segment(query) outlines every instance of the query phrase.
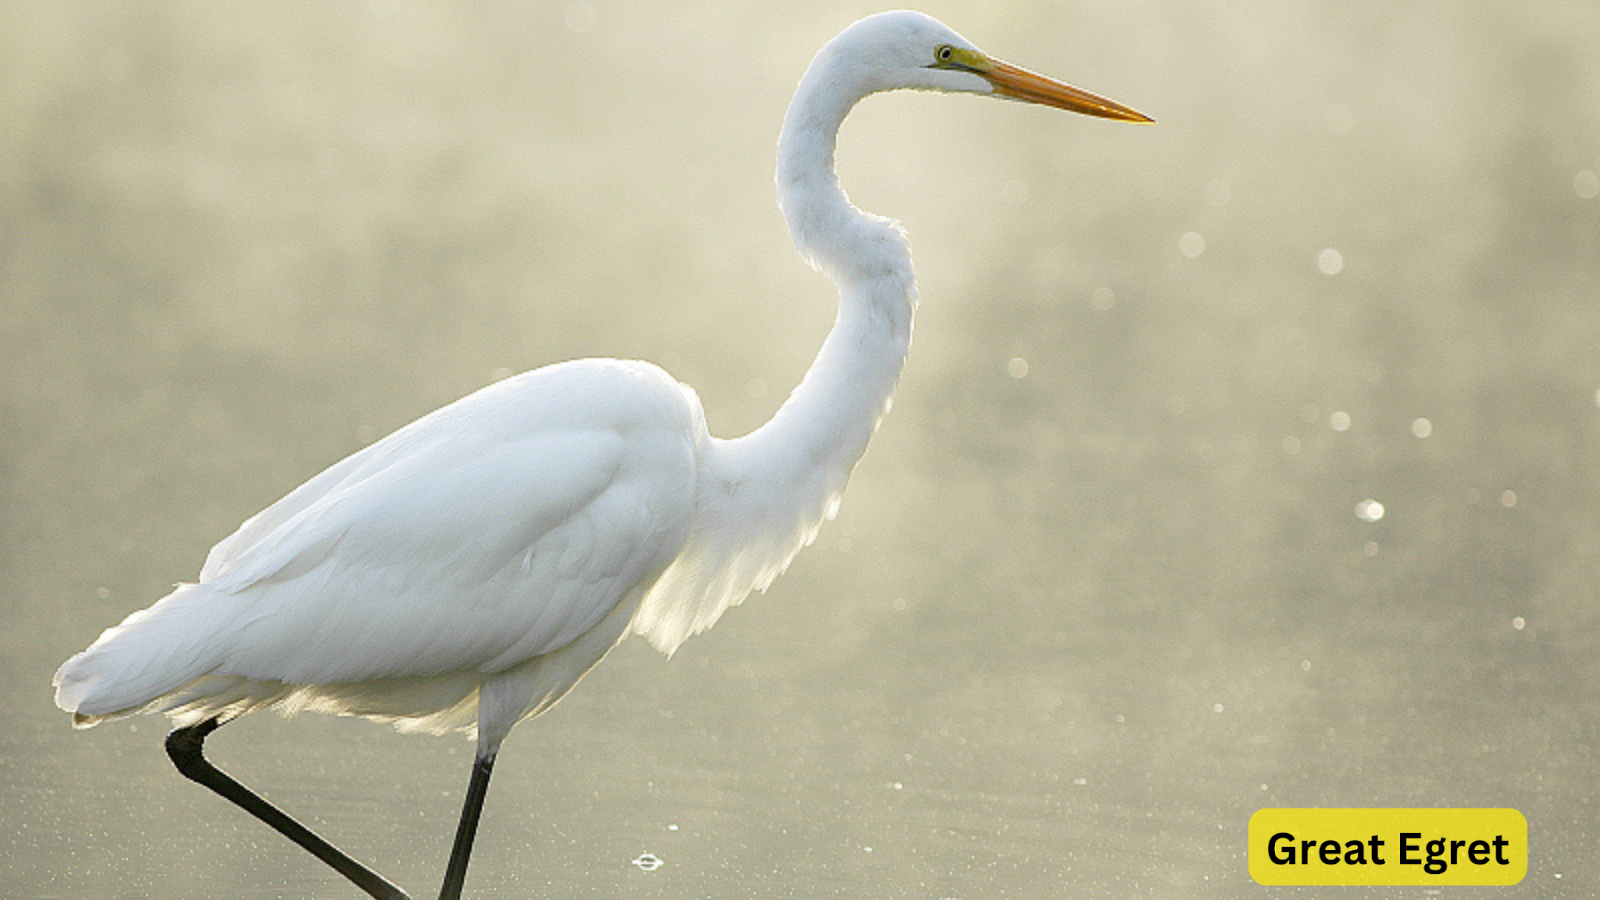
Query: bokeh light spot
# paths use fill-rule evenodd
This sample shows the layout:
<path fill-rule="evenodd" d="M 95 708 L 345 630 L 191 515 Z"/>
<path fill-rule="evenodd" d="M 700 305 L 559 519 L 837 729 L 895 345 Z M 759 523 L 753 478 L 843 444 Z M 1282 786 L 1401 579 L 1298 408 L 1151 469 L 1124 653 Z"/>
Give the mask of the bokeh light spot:
<path fill-rule="evenodd" d="M 1183 256 L 1192 259 L 1197 258 L 1204 253 L 1206 246 L 1205 238 L 1200 234 L 1192 231 L 1181 236 L 1179 243 L 1179 249 Z"/>
<path fill-rule="evenodd" d="M 1577 196 L 1583 199 L 1593 199 L 1600 195 L 1600 175 L 1593 170 L 1587 169 L 1578 172 L 1575 176 L 1573 182 L 1573 189 Z"/>
<path fill-rule="evenodd" d="M 1357 503 L 1355 507 L 1355 515 L 1364 522 L 1375 522 L 1383 518 L 1385 511 L 1382 503 L 1371 498 L 1367 498 Z"/>

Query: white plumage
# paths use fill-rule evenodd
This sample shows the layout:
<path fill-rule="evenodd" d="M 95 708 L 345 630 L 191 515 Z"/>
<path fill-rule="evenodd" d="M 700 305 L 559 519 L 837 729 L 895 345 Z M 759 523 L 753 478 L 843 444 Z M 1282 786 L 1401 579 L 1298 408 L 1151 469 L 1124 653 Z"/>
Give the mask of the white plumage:
<path fill-rule="evenodd" d="M 527 664 L 569 648 L 677 557 L 693 517 L 697 446 L 706 436 L 694 395 L 647 363 L 579 361 L 541 369 L 494 384 L 413 423 L 333 466 L 251 519 L 211 551 L 199 579 L 112 629 L 60 671 L 58 697 L 85 724 L 154 704 L 177 711 L 180 724 L 269 704 L 378 717 L 432 730 L 474 727 L 473 695 L 484 680 L 528 678 Z M 562 692 L 596 659 L 573 660 Z"/>
<path fill-rule="evenodd" d="M 552 705 L 623 636 L 634 631 L 668 654 L 755 589 L 764 589 L 835 512 L 846 482 L 888 406 L 909 347 L 917 295 L 906 236 L 894 222 L 857 211 L 838 187 L 832 160 L 838 127 L 857 101 L 877 91 L 906 88 L 996 95 L 1124 120 L 1149 121 L 1129 109 L 992 59 L 943 25 L 919 13 L 893 12 L 862 19 L 823 48 L 806 71 L 785 118 L 778 148 L 778 198 L 799 253 L 837 282 L 839 318 L 802 382 L 767 424 L 741 439 L 711 438 L 696 394 L 651 364 L 610 360 L 569 361 L 501 381 L 428 415 L 334 465 L 252 518 L 212 549 L 197 579 L 112 628 L 58 670 L 56 701 L 81 726 L 144 710 L 164 710 L 181 726 L 168 741 L 180 770 L 257 814 L 377 896 L 402 896 L 398 889 L 295 824 L 273 820 L 200 756 L 200 742 L 220 722 L 262 706 L 365 716 L 427 731 L 476 730 L 479 756 L 443 896 L 458 894 L 491 763 L 512 725 Z"/>

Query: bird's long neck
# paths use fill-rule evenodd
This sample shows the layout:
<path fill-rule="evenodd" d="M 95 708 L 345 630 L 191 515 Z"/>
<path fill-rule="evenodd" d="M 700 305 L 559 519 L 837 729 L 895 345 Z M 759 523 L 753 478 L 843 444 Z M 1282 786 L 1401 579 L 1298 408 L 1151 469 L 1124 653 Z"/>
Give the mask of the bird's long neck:
<path fill-rule="evenodd" d="M 917 297 L 908 243 L 896 223 L 855 209 L 840 188 L 833 168 L 836 136 L 843 119 L 867 90 L 844 90 L 824 58 L 819 58 L 803 79 L 787 113 L 778 145 L 777 184 L 779 201 L 799 253 L 833 280 L 840 292 L 837 320 L 805 377 L 769 423 L 742 439 L 760 447 L 758 456 L 774 466 L 792 466 L 795 477 L 810 483 L 814 490 L 802 492 L 831 508 L 889 405 L 908 352 Z"/>
<path fill-rule="evenodd" d="M 729 605 L 739 602 L 751 589 L 764 589 L 833 514 L 850 475 L 887 408 L 908 352 L 916 295 L 908 246 L 897 225 L 854 209 L 840 189 L 832 167 L 837 130 L 854 102 L 871 91 L 843 87 L 824 50 L 804 77 L 788 112 L 780 139 L 777 180 L 780 203 L 800 253 L 834 280 L 840 297 L 837 321 L 802 381 L 769 422 L 745 436 L 729 440 L 711 439 L 702 456 L 695 524 L 679 557 L 645 598 L 631 627 L 669 653 L 687 636 L 708 628 Z"/>

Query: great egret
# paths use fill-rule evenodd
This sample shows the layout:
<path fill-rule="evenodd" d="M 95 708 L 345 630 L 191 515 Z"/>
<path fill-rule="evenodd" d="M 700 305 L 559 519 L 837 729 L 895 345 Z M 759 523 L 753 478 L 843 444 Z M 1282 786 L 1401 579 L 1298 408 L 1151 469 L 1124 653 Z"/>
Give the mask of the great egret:
<path fill-rule="evenodd" d="M 406 897 L 398 887 L 328 843 L 210 764 L 201 754 L 204 738 L 224 722 L 260 707 L 354 715 L 397 723 L 403 730 L 476 732 L 477 752 L 440 898 L 458 898 L 495 755 L 513 725 L 549 709 L 624 636 L 636 632 L 668 654 L 754 590 L 765 589 L 834 512 L 850 474 L 886 410 L 907 353 L 917 296 L 907 241 L 897 223 L 856 210 L 838 186 L 833 163 L 837 130 L 856 102 L 877 92 L 903 88 L 996 96 L 1124 121 L 1151 121 L 1127 107 L 994 59 L 928 15 L 896 10 L 851 24 L 817 54 L 802 78 L 782 124 L 777 163 L 778 200 L 800 254 L 835 281 L 840 297 L 837 321 L 803 380 L 769 422 L 741 439 L 710 437 L 695 392 L 647 363 L 601 359 L 565 362 L 508 378 L 440 409 L 335 464 L 247 521 L 210 551 L 196 583 L 187 584 L 108 630 L 55 674 L 56 702 L 81 727 L 140 711 L 163 711 L 176 722 L 166 746 L 179 771 L 236 803 L 325 861 L 375 898 Z"/>

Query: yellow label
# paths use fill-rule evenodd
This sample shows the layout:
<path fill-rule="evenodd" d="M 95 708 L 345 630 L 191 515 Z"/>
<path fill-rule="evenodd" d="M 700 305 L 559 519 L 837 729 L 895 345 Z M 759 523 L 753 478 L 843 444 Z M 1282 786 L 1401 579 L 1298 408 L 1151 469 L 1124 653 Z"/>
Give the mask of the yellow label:
<path fill-rule="evenodd" d="M 1248 856 L 1251 878 L 1264 885 L 1384 885 L 1388 886 L 1513 885 L 1524 879 L 1528 863 L 1527 822 L 1523 815 L 1515 809 L 1297 809 L 1272 808 L 1259 810 L 1249 819 Z"/>

